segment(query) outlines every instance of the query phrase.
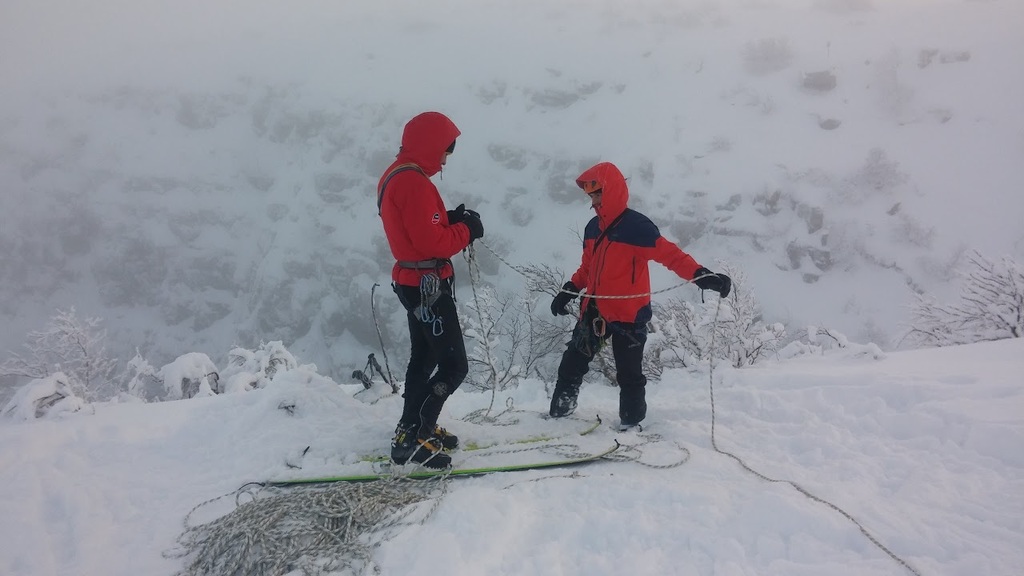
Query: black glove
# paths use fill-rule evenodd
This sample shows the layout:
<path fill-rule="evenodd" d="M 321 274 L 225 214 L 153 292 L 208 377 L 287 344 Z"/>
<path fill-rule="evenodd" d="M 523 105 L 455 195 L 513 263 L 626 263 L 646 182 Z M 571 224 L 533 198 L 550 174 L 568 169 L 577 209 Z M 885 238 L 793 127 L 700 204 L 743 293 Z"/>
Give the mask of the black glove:
<path fill-rule="evenodd" d="M 551 311 L 553 315 L 569 315 L 570 313 L 566 307 L 568 303 L 577 297 L 579 290 L 572 281 L 568 281 L 563 285 L 562 289 L 554 298 L 551 304 Z"/>
<path fill-rule="evenodd" d="M 449 225 L 453 225 L 459 223 L 463 221 L 466 210 L 464 204 L 460 204 L 458 207 L 452 210 L 447 210 L 447 216 Z"/>
<path fill-rule="evenodd" d="M 476 211 L 465 208 L 464 202 L 454 209 L 446 211 L 448 219 L 449 225 L 452 225 L 463 222 L 467 214 L 473 215 L 479 219 L 480 215 Z"/>
<path fill-rule="evenodd" d="M 471 243 L 475 240 L 484 236 L 484 228 L 481 220 L 479 214 L 471 210 L 464 210 L 463 214 L 462 223 L 466 225 L 469 230 Z"/>
<path fill-rule="evenodd" d="M 731 286 L 732 282 L 730 277 L 724 274 L 716 274 L 703 267 L 699 267 L 695 272 L 693 282 L 702 290 L 710 290 L 718 292 L 723 298 L 728 296 L 731 290 Z"/>

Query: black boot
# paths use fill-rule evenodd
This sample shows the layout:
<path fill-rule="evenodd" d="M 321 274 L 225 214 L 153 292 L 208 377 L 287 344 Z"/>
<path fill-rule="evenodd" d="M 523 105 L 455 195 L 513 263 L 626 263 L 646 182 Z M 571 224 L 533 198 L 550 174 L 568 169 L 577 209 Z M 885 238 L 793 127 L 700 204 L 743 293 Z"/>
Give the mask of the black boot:
<path fill-rule="evenodd" d="M 415 425 L 405 425 L 400 423 L 396 430 L 391 449 L 391 460 L 396 464 L 402 465 L 410 461 L 421 464 L 426 468 L 437 469 L 448 468 L 451 464 L 451 458 L 442 452 L 443 446 L 439 440 L 432 438 L 417 438 Z"/>
<path fill-rule="evenodd" d="M 443 469 L 451 466 L 451 457 L 443 452 L 443 447 L 440 441 L 435 438 L 427 439 L 416 439 L 416 450 L 411 455 L 410 460 L 420 464 L 426 468 L 435 469 Z"/>
<path fill-rule="evenodd" d="M 549 412 L 550 416 L 556 418 L 568 416 L 574 413 L 577 406 L 577 399 L 580 387 L 564 384 L 560 382 L 556 384 L 552 397 Z"/>
<path fill-rule="evenodd" d="M 391 446 L 391 460 L 397 464 L 405 464 L 413 454 L 417 445 L 415 442 L 417 425 L 413 424 L 411 425 L 400 422 L 395 431 Z"/>
<path fill-rule="evenodd" d="M 456 450 L 459 446 L 459 440 L 457 436 L 451 433 L 441 426 L 435 426 L 433 433 L 433 437 L 441 443 L 443 449 L 446 451 Z"/>

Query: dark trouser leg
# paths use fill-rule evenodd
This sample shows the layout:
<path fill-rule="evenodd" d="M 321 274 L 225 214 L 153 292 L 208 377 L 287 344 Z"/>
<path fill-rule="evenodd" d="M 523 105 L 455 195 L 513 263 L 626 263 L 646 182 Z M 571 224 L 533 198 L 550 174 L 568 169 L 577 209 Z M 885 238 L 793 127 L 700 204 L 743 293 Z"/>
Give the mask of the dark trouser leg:
<path fill-rule="evenodd" d="M 430 377 L 437 365 L 437 361 L 430 346 L 428 337 L 424 333 L 422 329 L 422 323 L 410 312 L 408 316 L 409 331 L 411 343 L 411 351 L 409 363 L 406 374 L 403 411 L 400 421 L 401 426 L 412 429 L 418 429 L 420 424 L 419 411 L 429 392 L 429 383 Z"/>
<path fill-rule="evenodd" d="M 444 403 L 449 395 L 455 392 L 468 374 L 468 361 L 462 332 L 453 298 L 446 294 L 441 296 L 433 308 L 441 322 L 441 333 L 437 334 L 437 325 L 423 324 L 424 330 L 430 333 L 428 340 L 433 354 L 437 359 L 438 367 L 436 373 L 428 380 L 427 394 L 420 408 L 420 437 L 428 438 L 432 435 Z"/>
<path fill-rule="evenodd" d="M 584 377 L 589 371 L 589 365 L 598 349 L 599 339 L 589 333 L 590 329 L 588 322 L 579 322 L 574 329 L 572 338 L 563 354 L 558 370 L 558 376 L 553 393 L 549 410 L 549 415 L 553 417 L 567 416 L 575 412 L 579 391 Z"/>
<path fill-rule="evenodd" d="M 647 337 L 645 326 L 628 323 L 616 323 L 612 329 L 612 350 L 616 368 L 616 377 L 620 393 L 619 414 L 623 424 L 637 424 L 645 418 L 647 407 L 645 396 L 646 379 L 642 370 L 643 353 Z"/>
<path fill-rule="evenodd" d="M 399 286 L 400 297 L 409 312 L 410 335 L 413 346 L 407 378 L 405 403 L 401 422 L 419 425 L 419 437 L 428 438 L 432 434 L 445 401 L 461 384 L 468 373 L 468 363 L 463 336 L 459 322 L 454 300 L 447 291 L 441 295 L 431 308 L 435 318 L 432 322 L 423 322 L 412 313 L 420 301 L 418 288 Z M 436 365 L 437 372 L 430 375 Z M 410 376 L 414 379 L 410 386 Z"/>

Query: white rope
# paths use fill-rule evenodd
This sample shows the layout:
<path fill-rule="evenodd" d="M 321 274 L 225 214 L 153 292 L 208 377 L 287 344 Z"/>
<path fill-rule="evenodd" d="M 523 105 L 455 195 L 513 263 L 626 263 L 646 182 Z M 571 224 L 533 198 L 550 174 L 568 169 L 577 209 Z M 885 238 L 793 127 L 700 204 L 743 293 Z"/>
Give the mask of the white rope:
<path fill-rule="evenodd" d="M 716 276 L 716 274 L 713 273 L 700 276 L 688 281 L 683 282 L 665 289 L 644 293 L 625 295 L 601 295 L 589 294 L 585 292 L 573 292 L 556 286 L 555 290 L 570 294 L 575 297 L 584 296 L 595 299 L 631 299 L 657 295 L 668 292 L 695 282 L 695 281 L 705 277 Z M 474 241 L 478 242 L 496 258 L 501 262 L 525 278 L 529 279 L 529 276 L 521 268 L 510 263 L 499 255 L 489 246 L 481 240 Z"/>
<path fill-rule="evenodd" d="M 605 457 L 610 460 L 623 461 L 631 461 L 646 467 L 656 469 L 668 469 L 678 467 L 688 462 L 691 456 L 690 450 L 676 442 L 664 440 L 660 435 L 641 432 L 636 435 L 642 441 L 635 444 L 620 444 L 620 448 L 614 453 Z M 651 444 L 655 444 L 661 442 L 669 443 L 680 453 L 676 460 L 663 464 L 658 464 L 642 461 L 644 453 L 641 447 Z"/>
<path fill-rule="evenodd" d="M 733 459 L 745 470 L 760 479 L 772 483 L 787 484 L 806 497 L 830 508 L 852 522 L 868 540 L 892 559 L 916 576 L 923 576 L 914 567 L 887 547 L 862 524 L 849 513 L 835 504 L 814 494 L 794 481 L 772 478 L 754 469 L 740 457 L 719 447 L 716 438 L 716 410 L 714 394 L 714 344 L 717 327 L 718 316 L 721 306 L 721 298 L 717 307 L 712 325 L 713 329 L 710 342 L 709 359 L 709 384 L 711 411 L 711 447 L 718 453 Z"/>
<path fill-rule="evenodd" d="M 409 481 L 400 478 L 361 483 L 338 482 L 325 487 L 302 487 L 266 489 L 262 485 L 245 485 L 234 493 L 236 501 L 245 494 L 253 495 L 252 500 L 238 505 L 233 511 L 208 523 L 191 526 L 189 518 L 199 509 L 231 494 L 202 503 L 186 515 L 184 532 L 178 539 L 179 549 L 164 555 L 189 558 L 187 566 L 177 576 L 277 576 L 299 570 L 308 575 L 332 573 L 344 570 L 362 574 L 371 563 L 372 550 L 401 527 L 424 522 L 437 507 L 447 488 L 448 477 L 429 480 Z M 428 500 L 434 501 L 426 510 L 417 510 L 415 505 Z M 247 490 L 252 486 L 260 488 L 254 495 Z"/>
<path fill-rule="evenodd" d="M 476 287 L 479 276 L 479 270 L 475 256 L 475 248 L 472 242 L 468 245 L 464 255 L 468 263 L 470 274 L 470 282 L 480 330 L 485 330 L 485 322 L 482 305 Z M 498 376 L 495 370 L 494 361 L 491 355 L 491 344 L 485 341 L 481 343 L 485 354 L 485 360 L 490 379 L 491 389 L 491 397 L 490 404 L 483 415 L 484 420 L 487 418 L 495 402 L 498 385 Z"/>

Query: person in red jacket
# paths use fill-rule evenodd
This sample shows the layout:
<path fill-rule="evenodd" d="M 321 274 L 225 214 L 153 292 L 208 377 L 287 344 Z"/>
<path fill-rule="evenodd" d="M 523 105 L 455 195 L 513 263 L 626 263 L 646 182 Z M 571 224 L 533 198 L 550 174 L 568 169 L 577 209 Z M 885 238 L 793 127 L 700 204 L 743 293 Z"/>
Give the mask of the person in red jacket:
<path fill-rule="evenodd" d="M 425 112 L 414 117 L 405 126 L 398 155 L 382 176 L 378 184 L 377 203 L 387 240 L 396 262 L 392 269 L 393 288 L 407 312 L 411 351 L 406 375 L 403 410 L 392 441 L 391 458 L 395 463 L 404 464 L 410 460 L 431 468 L 446 468 L 452 460 L 442 451 L 458 448 L 458 438 L 436 424 L 445 401 L 460 385 L 468 373 L 466 349 L 456 310 L 453 289 L 454 272 L 450 258 L 485 233 L 479 214 L 462 206 L 448 211 L 430 177 L 441 171 L 461 132 L 449 118 L 439 112 Z"/>
<path fill-rule="evenodd" d="M 604 161 L 583 172 L 575 182 L 588 195 L 596 215 L 585 227 L 581 265 L 552 301 L 551 312 L 555 315 L 568 315 L 567 304 L 586 289 L 581 305 L 580 316 L 560 363 L 549 412 L 552 417 L 567 417 L 576 409 L 579 390 L 590 363 L 605 342 L 611 338 L 619 396 L 620 431 L 638 426 L 646 415 L 645 377 L 642 370 L 642 359 L 647 337 L 647 324 L 652 316 L 648 262 L 654 260 L 684 279 L 694 282 L 699 288 L 716 291 L 724 298 L 730 293 L 731 279 L 723 274 L 715 274 L 700 265 L 688 254 L 661 235 L 657 226 L 646 216 L 628 207 L 629 194 L 625 179 L 616 166 Z"/>

